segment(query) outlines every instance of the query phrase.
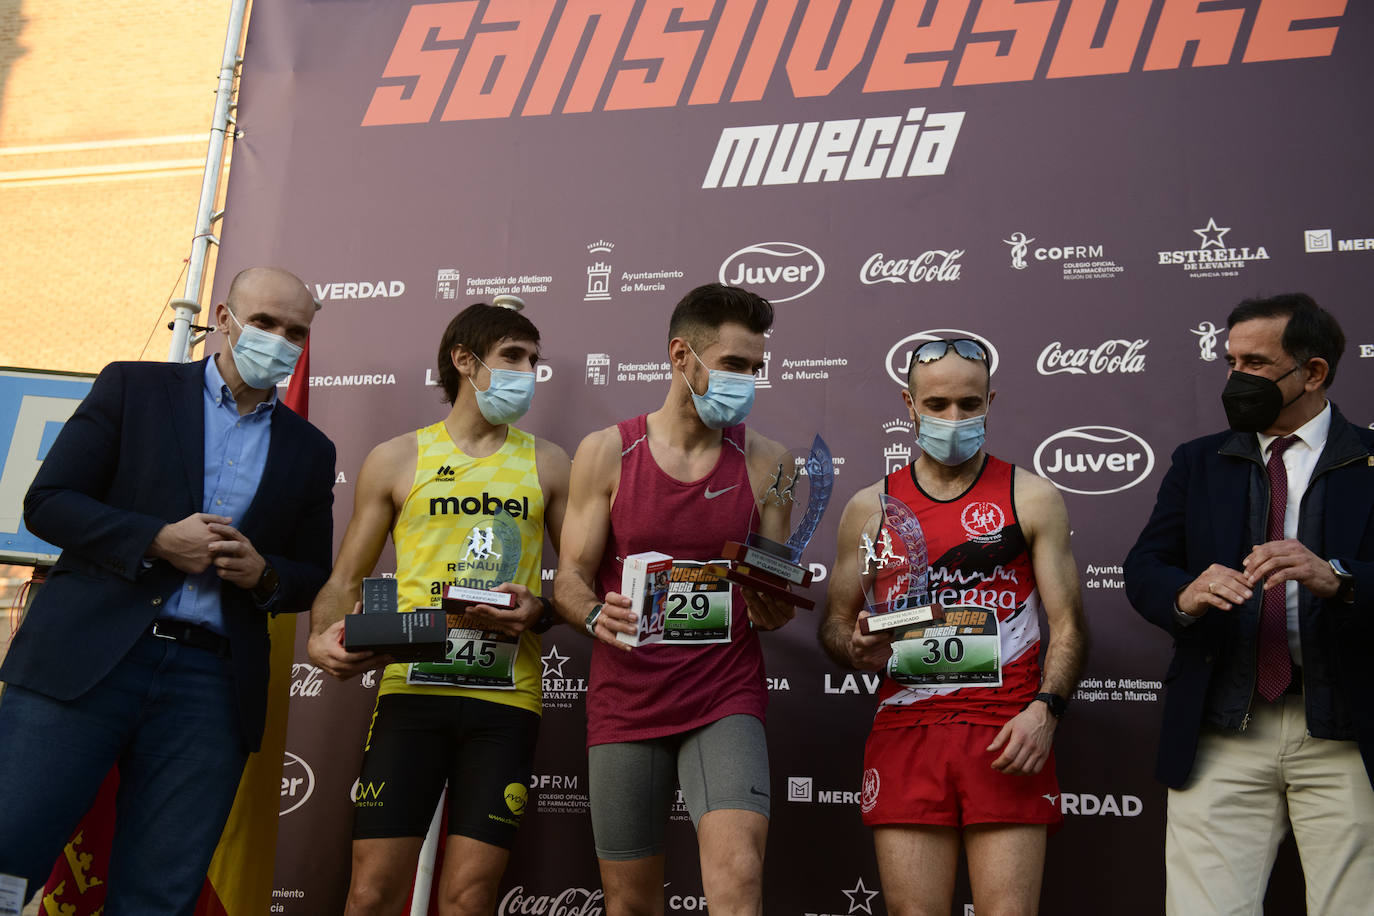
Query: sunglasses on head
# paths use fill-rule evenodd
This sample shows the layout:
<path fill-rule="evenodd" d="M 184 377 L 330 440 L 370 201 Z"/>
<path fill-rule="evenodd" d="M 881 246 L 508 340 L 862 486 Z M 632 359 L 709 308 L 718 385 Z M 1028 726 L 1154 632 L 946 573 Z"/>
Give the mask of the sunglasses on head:
<path fill-rule="evenodd" d="M 917 363 L 924 364 L 937 361 L 945 356 L 952 349 L 961 357 L 974 361 L 979 361 L 990 367 L 989 358 L 983 346 L 974 340 L 966 338 L 949 340 L 940 339 L 927 342 L 914 350 L 914 357 Z"/>

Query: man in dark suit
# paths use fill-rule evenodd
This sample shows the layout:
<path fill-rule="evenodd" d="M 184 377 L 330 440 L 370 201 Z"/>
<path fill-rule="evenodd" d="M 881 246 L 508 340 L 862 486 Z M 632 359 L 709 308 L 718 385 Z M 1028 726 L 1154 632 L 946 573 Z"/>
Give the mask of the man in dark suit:
<path fill-rule="evenodd" d="M 110 913 L 190 914 L 236 791 L 245 758 L 262 741 L 270 649 L 266 615 L 307 610 L 330 569 L 335 448 L 322 433 L 277 401 L 276 385 L 292 371 L 317 308 L 302 281 L 279 268 L 254 268 L 238 274 L 214 317 L 225 338 L 217 356 L 192 364 L 117 362 L 106 367 L 52 446 L 24 502 L 28 529 L 64 550 L 16 635 L 0 673 L 6 685 L 0 701 L 0 874 L 27 880 L 29 895 L 37 890 L 112 764 L 120 767 L 116 828 L 107 898 Z"/>
<path fill-rule="evenodd" d="M 1374 631 L 1374 432 L 1349 423 L 1327 398 L 1345 342 L 1336 319 L 1302 293 L 1241 302 L 1228 317 L 1227 382 L 1221 396 L 1231 430 L 1194 440 L 1177 448 L 1151 517 L 1125 562 L 1125 586 L 1134 609 L 1173 637 L 1157 773 L 1169 789 L 1166 847 L 1166 909 L 1169 914 L 1259 914 L 1277 846 L 1291 825 L 1304 867 L 1309 913 L 1367 913 L 1374 872 L 1374 694 L 1367 661 Z"/>

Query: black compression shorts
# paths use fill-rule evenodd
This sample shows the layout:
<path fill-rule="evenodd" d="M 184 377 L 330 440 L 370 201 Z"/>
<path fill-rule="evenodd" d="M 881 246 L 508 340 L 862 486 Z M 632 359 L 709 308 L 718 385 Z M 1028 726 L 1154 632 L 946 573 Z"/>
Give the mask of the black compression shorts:
<path fill-rule="evenodd" d="M 423 837 L 427 832 L 444 785 L 448 781 L 448 834 L 465 836 L 509 850 L 524 811 L 540 717 L 529 710 L 465 697 L 389 694 L 379 698 L 368 735 L 360 778 L 354 789 L 355 817 L 353 835 L 355 839 Z"/>

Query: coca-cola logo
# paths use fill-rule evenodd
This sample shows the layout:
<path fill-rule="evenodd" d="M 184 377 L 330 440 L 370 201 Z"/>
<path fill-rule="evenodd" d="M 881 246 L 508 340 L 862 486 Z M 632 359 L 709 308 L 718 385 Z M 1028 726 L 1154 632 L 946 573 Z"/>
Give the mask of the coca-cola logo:
<path fill-rule="evenodd" d="M 292 667 L 292 681 L 289 693 L 293 697 L 316 697 L 320 695 L 323 682 L 323 669 L 306 663 L 294 663 Z"/>
<path fill-rule="evenodd" d="M 860 279 L 863 284 L 892 283 L 953 282 L 959 279 L 961 266 L 957 261 L 966 252 L 961 249 L 942 250 L 936 249 L 927 251 L 914 258 L 886 258 L 882 252 L 875 253 L 866 260 L 860 271 Z"/>
<path fill-rule="evenodd" d="M 553 895 L 541 895 L 527 894 L 522 884 L 511 888 L 501 900 L 498 910 L 498 916 L 513 914 L 520 916 L 604 916 L 603 895 L 601 889 L 593 890 L 578 887 L 569 888 Z"/>
<path fill-rule="evenodd" d="M 1043 375 L 1067 373 L 1076 375 L 1113 373 L 1128 374 L 1144 372 L 1146 356 L 1144 350 L 1149 341 L 1145 339 L 1109 339 L 1092 348 L 1067 348 L 1059 341 L 1053 341 L 1042 350 L 1037 361 L 1037 371 Z"/>

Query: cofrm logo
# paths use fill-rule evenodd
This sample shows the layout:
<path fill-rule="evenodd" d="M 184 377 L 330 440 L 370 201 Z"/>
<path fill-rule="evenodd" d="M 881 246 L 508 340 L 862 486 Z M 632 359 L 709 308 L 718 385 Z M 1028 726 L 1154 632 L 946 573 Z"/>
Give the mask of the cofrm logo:
<path fill-rule="evenodd" d="M 303 758 L 290 752 L 285 752 L 281 784 L 281 804 L 278 816 L 284 816 L 300 808 L 312 796 L 315 785 L 315 779 L 313 771 Z"/>
<path fill-rule="evenodd" d="M 914 350 L 926 342 L 942 339 L 970 338 L 983 345 L 988 354 L 990 362 L 990 373 L 995 375 L 999 362 L 997 350 L 986 338 L 968 331 L 950 328 L 943 328 L 918 332 L 899 340 L 888 352 L 886 362 L 888 374 L 900 386 L 905 387 L 907 383 L 907 375 Z"/>
<path fill-rule="evenodd" d="M 1030 242 L 1034 242 L 1035 238 L 1030 238 L 1023 232 L 1018 231 L 1011 234 L 1010 238 L 1003 240 L 1010 248 L 1011 265 L 1014 269 L 1023 270 L 1027 268 L 1026 256 Z"/>
<path fill-rule="evenodd" d="M 1209 321 L 1203 321 L 1195 328 L 1189 330 L 1198 337 L 1199 352 L 1199 360 L 1211 362 L 1217 360 L 1216 348 L 1218 341 L 1218 336 L 1221 329 Z"/>
<path fill-rule="evenodd" d="M 819 255 L 805 246 L 790 242 L 765 242 L 748 246 L 731 254 L 723 261 L 719 271 L 719 283 L 747 287 L 775 304 L 792 301 L 806 295 L 819 285 L 825 274 L 825 266 Z"/>
<path fill-rule="evenodd" d="M 1101 495 L 1119 492 L 1134 486 L 1147 478 L 1153 468 L 1154 458 L 1151 448 L 1142 438 L 1128 431 L 1108 426 L 1081 426 L 1060 431 L 1044 440 L 1033 454 L 1034 468 L 1063 491 L 1085 495 Z"/>

